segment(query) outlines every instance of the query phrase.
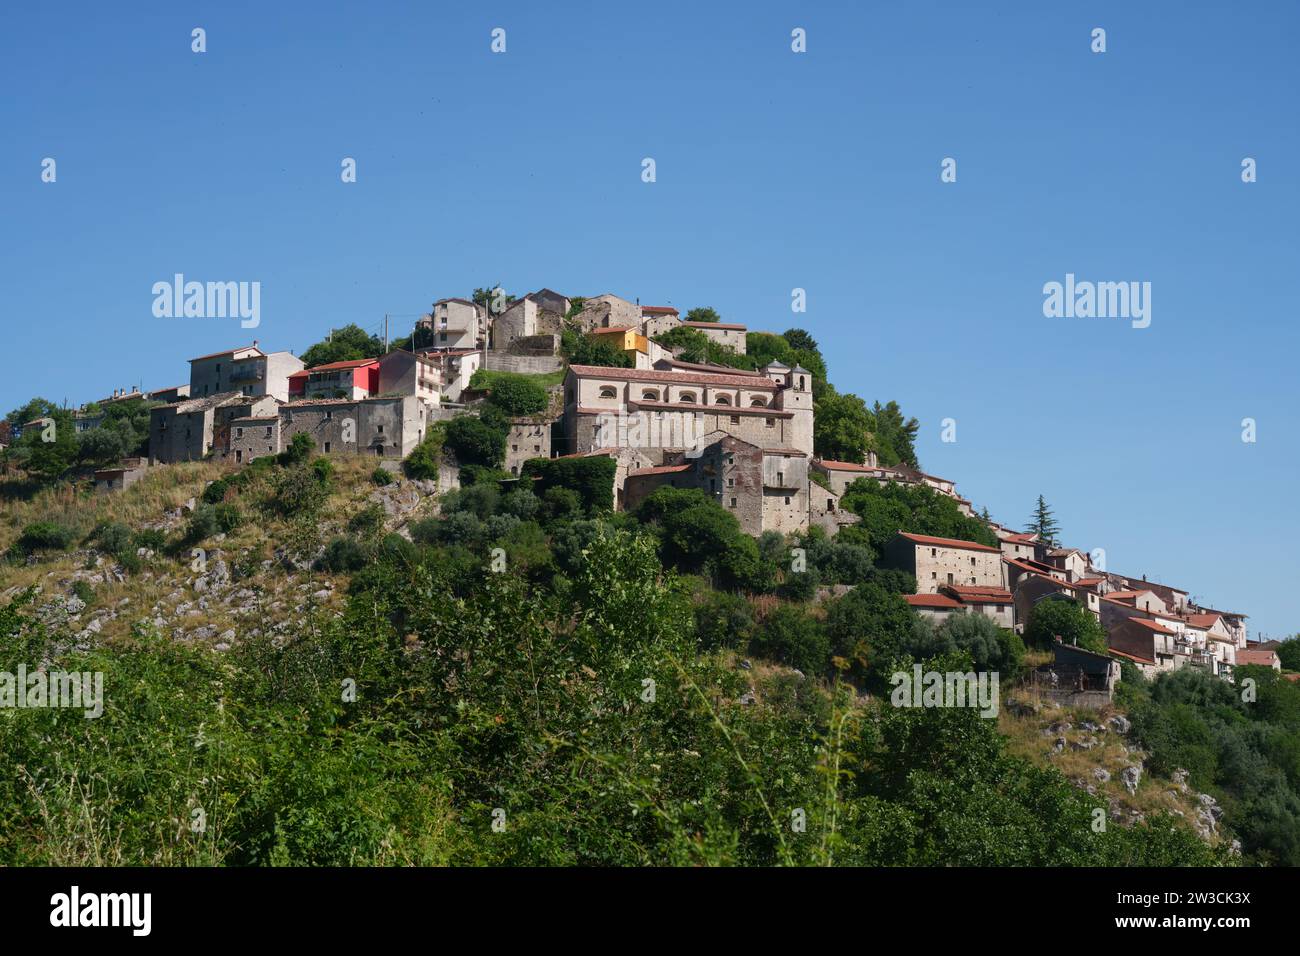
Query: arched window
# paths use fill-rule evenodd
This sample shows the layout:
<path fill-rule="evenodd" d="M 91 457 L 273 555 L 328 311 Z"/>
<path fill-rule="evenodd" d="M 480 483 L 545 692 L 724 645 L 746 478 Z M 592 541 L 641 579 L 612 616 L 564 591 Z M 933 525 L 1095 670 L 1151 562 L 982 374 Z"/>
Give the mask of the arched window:
<path fill-rule="evenodd" d="M 687 403 L 692 404 L 696 403 L 696 397 L 694 392 L 682 392 L 679 397 L 679 401 L 682 403 Z"/>
<path fill-rule="evenodd" d="M 766 398 L 762 396 L 755 396 L 751 398 L 751 407 L 766 407 L 767 403 Z"/>
<path fill-rule="evenodd" d="M 799 386 L 798 386 L 800 390 L 806 390 L 806 381 L 805 376 L 800 375 L 799 378 Z"/>
<path fill-rule="evenodd" d="M 611 386 L 602 386 L 599 393 L 600 398 L 605 399 L 612 399 L 617 398 L 617 392 L 615 388 Z"/>
<path fill-rule="evenodd" d="M 731 406 L 731 400 L 729 396 L 724 394 L 715 396 L 715 405 L 724 406 Z"/>
<path fill-rule="evenodd" d="M 644 390 L 641 397 L 643 401 L 658 401 L 659 398 L 658 391 L 648 389 Z"/>

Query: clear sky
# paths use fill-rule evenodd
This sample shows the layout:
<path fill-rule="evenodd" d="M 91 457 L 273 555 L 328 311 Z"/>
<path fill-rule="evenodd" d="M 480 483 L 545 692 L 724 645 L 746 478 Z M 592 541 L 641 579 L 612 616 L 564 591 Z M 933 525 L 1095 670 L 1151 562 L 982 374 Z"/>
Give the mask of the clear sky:
<path fill-rule="evenodd" d="M 757 330 L 806 327 L 820 342 L 836 386 L 872 401 L 894 399 L 921 421 L 920 462 L 1007 525 L 1023 525 L 1040 491 L 1055 509 L 1070 546 L 1106 549 L 1108 568 L 1183 587 L 1209 605 L 1250 614 L 1252 635 L 1296 632 L 1299 441 L 1296 397 L 1299 5 L 1177 2 L 639 3 L 170 3 L 5 4 L 0 10 L 0 275 L 4 294 L 0 415 L 36 394 L 77 405 L 133 383 L 154 389 L 188 380 L 187 358 L 249 342 L 298 351 L 349 321 L 376 330 L 390 312 L 398 335 L 434 300 L 499 282 L 516 295 L 545 285 L 572 296 L 611 292 L 649 304 L 706 305 Z M 261 282 L 261 327 L 245 331 L 235 319 L 155 319 L 151 286 L 180 272 L 191 280 Z M 1044 317 L 1043 286 L 1070 273 L 1082 280 L 1151 282 L 1151 326 L 1139 330 L 1123 319 Z M 807 289 L 807 314 L 790 312 L 793 288 Z M 939 181 L 944 157 L 957 159 L 957 182 Z M 207 30 L 207 53 L 191 52 L 192 28 Z M 1256 159 L 1258 182 L 1241 182 L 1242 158 Z M 357 160 L 357 183 L 340 181 L 343 158 Z M 506 30 L 506 53 L 491 53 L 491 30 Z M 794 28 L 807 30 L 807 53 L 791 52 Z M 41 182 L 43 158 L 56 159 L 57 182 Z M 1091 52 L 1093 28 L 1106 29 L 1106 53 Z M 641 182 L 643 158 L 655 159 L 657 182 Z M 942 419 L 956 419 L 956 442 L 941 441 Z M 1256 420 L 1257 442 L 1242 442 L 1242 419 Z"/>

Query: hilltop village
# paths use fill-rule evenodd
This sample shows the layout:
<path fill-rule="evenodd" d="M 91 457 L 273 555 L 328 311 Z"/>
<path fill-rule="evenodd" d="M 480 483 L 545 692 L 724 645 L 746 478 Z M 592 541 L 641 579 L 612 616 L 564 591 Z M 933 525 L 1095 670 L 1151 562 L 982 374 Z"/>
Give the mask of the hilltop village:
<path fill-rule="evenodd" d="M 522 376 L 548 383 L 546 409 L 510 418 L 501 482 L 529 481 L 528 461 L 602 457 L 613 462 L 610 500 L 617 511 L 633 510 L 660 488 L 698 489 L 728 511 L 750 536 L 801 533 L 816 527 L 830 537 L 861 519 L 840 503 L 856 481 L 926 487 L 952 501 L 963 516 L 976 517 L 972 503 L 958 494 L 954 482 L 905 465 L 883 465 L 872 451 L 858 461 L 830 460 L 816 455 L 813 371 L 774 360 L 753 369 L 683 358 L 680 330 L 690 330 L 727 355 L 745 356 L 749 331 L 743 324 L 683 320 L 675 307 L 644 305 L 610 294 L 578 299 L 544 289 L 513 300 L 441 298 L 420 321 L 406 348 L 390 347 L 380 356 L 307 366 L 289 350 L 268 351 L 258 341 L 191 358 L 187 383 L 151 391 L 123 389 L 77 413 L 77 432 L 94 429 L 117 402 L 150 401 L 147 454 L 95 472 L 96 487 L 107 493 L 130 486 L 151 468 L 212 458 L 242 467 L 262 457 L 280 455 L 302 434 L 324 455 L 363 455 L 396 472 L 437 423 L 479 413 L 495 375 Z M 1272 648 L 1248 645 L 1245 614 L 1199 605 L 1185 590 L 1096 567 L 1092 555 L 992 521 L 984 516 L 998 545 L 899 531 L 891 546 L 893 564 L 915 576 L 916 588 L 905 600 L 919 615 L 937 623 L 962 613 L 987 616 L 1000 626 L 1022 632 L 1033 608 L 1044 600 L 1066 598 L 1089 610 L 1105 631 L 1108 655 L 1066 648 L 1057 654 L 1108 695 L 1125 660 L 1147 675 L 1192 666 L 1229 680 L 1237 663 L 1280 667 Z M 601 354 L 618 363 L 589 364 L 564 355 L 565 333 L 602 344 Z M 459 485 L 457 463 L 445 459 L 437 470 L 439 491 Z M 41 422 L 13 428 L 13 439 Z"/>

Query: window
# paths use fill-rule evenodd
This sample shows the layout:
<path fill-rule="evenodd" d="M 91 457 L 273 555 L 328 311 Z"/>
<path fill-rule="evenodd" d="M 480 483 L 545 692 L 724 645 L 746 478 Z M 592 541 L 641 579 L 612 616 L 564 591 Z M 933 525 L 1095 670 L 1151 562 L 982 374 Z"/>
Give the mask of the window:
<path fill-rule="evenodd" d="M 727 483 L 729 488 L 734 488 L 734 478 L 728 478 Z"/>
<path fill-rule="evenodd" d="M 730 415 L 730 423 L 737 426 L 740 422 L 740 416 L 736 415 Z"/>
<path fill-rule="evenodd" d="M 603 399 L 615 399 L 617 396 L 617 392 L 615 388 L 610 386 L 604 386 L 600 388 L 599 397 Z"/>
<path fill-rule="evenodd" d="M 696 397 L 694 392 L 682 392 L 679 397 L 679 401 L 682 403 L 687 403 L 692 404 L 696 403 Z"/>
<path fill-rule="evenodd" d="M 384 431 L 384 426 L 381 424 L 377 426 L 377 433 L 382 434 Z"/>
<path fill-rule="evenodd" d="M 267 426 L 265 430 L 265 437 L 270 438 L 273 433 L 273 426 Z"/>
<path fill-rule="evenodd" d="M 801 375 L 799 378 L 799 384 L 798 388 L 801 390 L 806 390 L 806 381 L 805 377 Z"/>
<path fill-rule="evenodd" d="M 785 505 L 790 505 L 791 501 L 790 496 L 785 496 L 784 501 Z"/>
<path fill-rule="evenodd" d="M 937 549 L 932 547 L 931 552 L 931 556 L 933 557 L 937 556 Z"/>
<path fill-rule="evenodd" d="M 751 407 L 766 407 L 766 399 L 762 396 L 753 396 L 750 401 Z"/>
<path fill-rule="evenodd" d="M 332 420 L 332 411 L 327 410 L 324 415 L 325 420 Z"/>
<path fill-rule="evenodd" d="M 324 442 L 324 452 L 328 454 L 331 450 L 331 442 Z"/>
<path fill-rule="evenodd" d="M 236 430 L 236 438 L 243 438 L 243 428 L 239 426 Z"/>
<path fill-rule="evenodd" d="M 947 581 L 950 585 L 954 583 L 954 576 L 951 572 L 947 574 Z"/>
<path fill-rule="evenodd" d="M 642 401 L 658 401 L 659 397 L 658 392 L 654 390 L 644 390 L 642 393 Z"/>
<path fill-rule="evenodd" d="M 734 496 L 730 500 L 730 507 L 734 509 L 737 505 L 737 500 Z"/>
<path fill-rule="evenodd" d="M 765 418 L 765 424 L 767 428 L 775 428 L 775 418 Z"/>
<path fill-rule="evenodd" d="M 724 394 L 715 396 L 715 405 L 724 406 L 731 406 L 731 398 Z"/>

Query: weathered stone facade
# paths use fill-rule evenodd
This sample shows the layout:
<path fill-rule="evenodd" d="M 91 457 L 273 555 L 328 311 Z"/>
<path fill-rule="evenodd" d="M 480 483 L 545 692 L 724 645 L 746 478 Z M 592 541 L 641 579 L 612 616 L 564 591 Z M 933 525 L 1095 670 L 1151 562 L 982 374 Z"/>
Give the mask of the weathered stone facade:
<path fill-rule="evenodd" d="M 507 439 L 504 470 L 516 477 L 521 473 L 524 462 L 532 458 L 551 458 L 551 446 L 552 422 L 541 418 L 518 418 L 512 420 Z"/>
<path fill-rule="evenodd" d="M 905 533 L 900 533 L 895 539 L 891 548 L 895 564 L 913 573 L 917 577 L 917 594 L 938 593 L 944 585 L 1006 588 L 1001 549 L 973 542 Z"/>

